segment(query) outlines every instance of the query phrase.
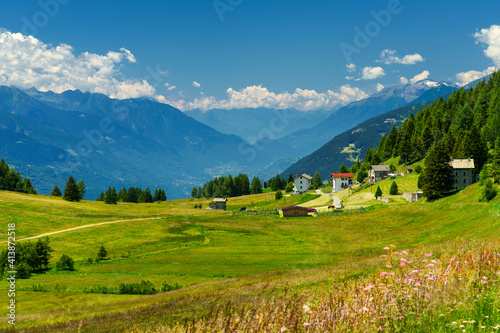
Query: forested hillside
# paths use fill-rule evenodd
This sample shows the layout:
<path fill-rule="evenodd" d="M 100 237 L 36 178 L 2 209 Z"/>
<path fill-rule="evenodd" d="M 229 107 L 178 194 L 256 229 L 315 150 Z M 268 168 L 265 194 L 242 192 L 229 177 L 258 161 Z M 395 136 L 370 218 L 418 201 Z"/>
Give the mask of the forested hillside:
<path fill-rule="evenodd" d="M 447 101 L 440 99 L 421 111 L 415 117 L 412 113 L 409 119 L 400 126 L 398 130 L 394 129 L 386 136 L 382 137 L 377 148 L 367 152 L 366 160 L 370 162 L 382 161 L 391 157 L 400 156 L 400 162 L 412 163 L 423 159 L 433 144 L 439 142 L 443 144 L 447 153 L 454 159 L 460 159 L 473 158 L 475 163 L 475 174 L 479 173 L 488 159 L 488 150 L 495 148 L 495 142 L 500 136 L 500 73 L 496 72 L 488 81 L 480 81 L 475 88 L 467 90 L 461 89 L 453 93 Z"/>

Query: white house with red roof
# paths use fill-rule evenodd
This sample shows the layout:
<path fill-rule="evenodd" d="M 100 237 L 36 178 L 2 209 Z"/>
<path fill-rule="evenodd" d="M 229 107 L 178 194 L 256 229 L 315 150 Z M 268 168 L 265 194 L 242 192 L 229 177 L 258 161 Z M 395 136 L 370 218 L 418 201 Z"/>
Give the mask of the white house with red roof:
<path fill-rule="evenodd" d="M 333 173 L 331 174 L 332 182 L 332 193 L 338 192 L 343 190 L 353 185 L 353 181 L 354 175 L 351 173 Z"/>

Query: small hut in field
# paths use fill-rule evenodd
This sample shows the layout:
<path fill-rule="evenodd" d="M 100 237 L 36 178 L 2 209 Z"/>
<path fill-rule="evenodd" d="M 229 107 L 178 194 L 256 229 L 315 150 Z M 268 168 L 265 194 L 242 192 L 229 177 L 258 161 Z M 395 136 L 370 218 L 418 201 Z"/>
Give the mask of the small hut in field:
<path fill-rule="evenodd" d="M 309 210 L 309 208 L 297 206 L 290 206 L 288 207 L 282 208 L 282 216 L 285 217 L 291 217 L 308 216 Z"/>

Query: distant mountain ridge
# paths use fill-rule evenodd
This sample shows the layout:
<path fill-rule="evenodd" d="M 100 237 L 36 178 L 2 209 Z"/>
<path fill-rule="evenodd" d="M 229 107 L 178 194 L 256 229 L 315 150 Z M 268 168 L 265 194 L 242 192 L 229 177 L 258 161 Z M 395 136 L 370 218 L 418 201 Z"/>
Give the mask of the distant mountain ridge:
<path fill-rule="evenodd" d="M 364 121 L 396 109 L 400 108 L 409 104 L 419 97 L 419 103 L 435 99 L 435 95 L 446 95 L 451 93 L 455 89 L 454 85 L 438 81 L 427 80 L 423 80 L 412 84 L 402 85 L 384 88 L 383 90 L 365 99 L 350 104 L 341 108 L 332 114 L 321 123 L 311 128 L 297 131 L 281 139 L 272 141 L 268 140 L 263 140 L 259 143 L 263 146 L 275 156 L 280 158 L 301 157 L 307 156 L 331 140 L 336 136 L 356 126 Z M 427 98 L 420 98 L 427 93 Z"/>
<path fill-rule="evenodd" d="M 250 108 L 229 110 L 221 109 L 213 109 L 204 111 L 197 109 L 184 112 L 196 120 L 217 130 L 222 133 L 237 135 L 249 143 L 254 144 L 265 136 L 271 135 L 273 140 L 282 138 L 298 130 L 303 129 L 310 128 L 318 124 L 324 120 L 338 109 L 312 111 L 306 112 L 293 109 L 288 109 Z"/>
<path fill-rule="evenodd" d="M 1 86 L 0 91 L 0 156 L 5 157 L 8 163 L 15 163 L 18 170 L 30 177 L 40 193 L 49 193 L 54 185 L 63 186 L 68 175 L 73 174 L 78 179 L 84 179 L 89 186 L 88 198 L 94 199 L 106 186 L 159 186 L 166 189 L 168 198 L 186 197 L 193 185 L 198 185 L 215 175 L 231 172 L 258 170 L 258 166 L 272 163 L 273 159 L 267 159 L 262 153 L 251 159 L 242 152 L 252 147 L 237 136 L 223 134 L 197 121 L 171 106 L 144 99 L 115 100 L 101 94 L 83 93 L 79 91 L 67 91 L 61 94 L 42 92 L 32 89 L 25 91 L 16 88 Z M 40 151 L 44 152 L 44 157 L 40 157 Z"/>

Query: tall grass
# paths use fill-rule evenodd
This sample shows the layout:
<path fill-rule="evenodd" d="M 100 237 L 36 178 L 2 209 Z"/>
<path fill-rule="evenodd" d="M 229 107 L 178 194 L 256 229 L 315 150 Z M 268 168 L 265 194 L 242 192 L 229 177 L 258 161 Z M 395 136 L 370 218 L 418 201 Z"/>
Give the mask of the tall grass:
<path fill-rule="evenodd" d="M 411 253 L 404 251 L 398 252 L 393 245 L 387 247 L 381 257 L 386 258 L 385 266 L 371 277 L 354 280 L 346 280 L 342 285 L 334 285 L 330 293 L 308 303 L 298 294 L 282 296 L 248 308 L 233 309 L 230 303 L 216 305 L 206 318 L 188 323 L 179 324 L 173 327 L 159 327 L 151 331 L 158 332 L 244 331 L 249 332 L 375 332 L 379 331 L 398 332 L 446 332 L 495 331 L 500 329 L 500 303 L 498 297 L 498 274 L 500 274 L 500 254 L 497 243 L 485 245 L 476 245 L 471 242 L 465 242 L 448 253 L 427 253 L 423 247 Z"/>

